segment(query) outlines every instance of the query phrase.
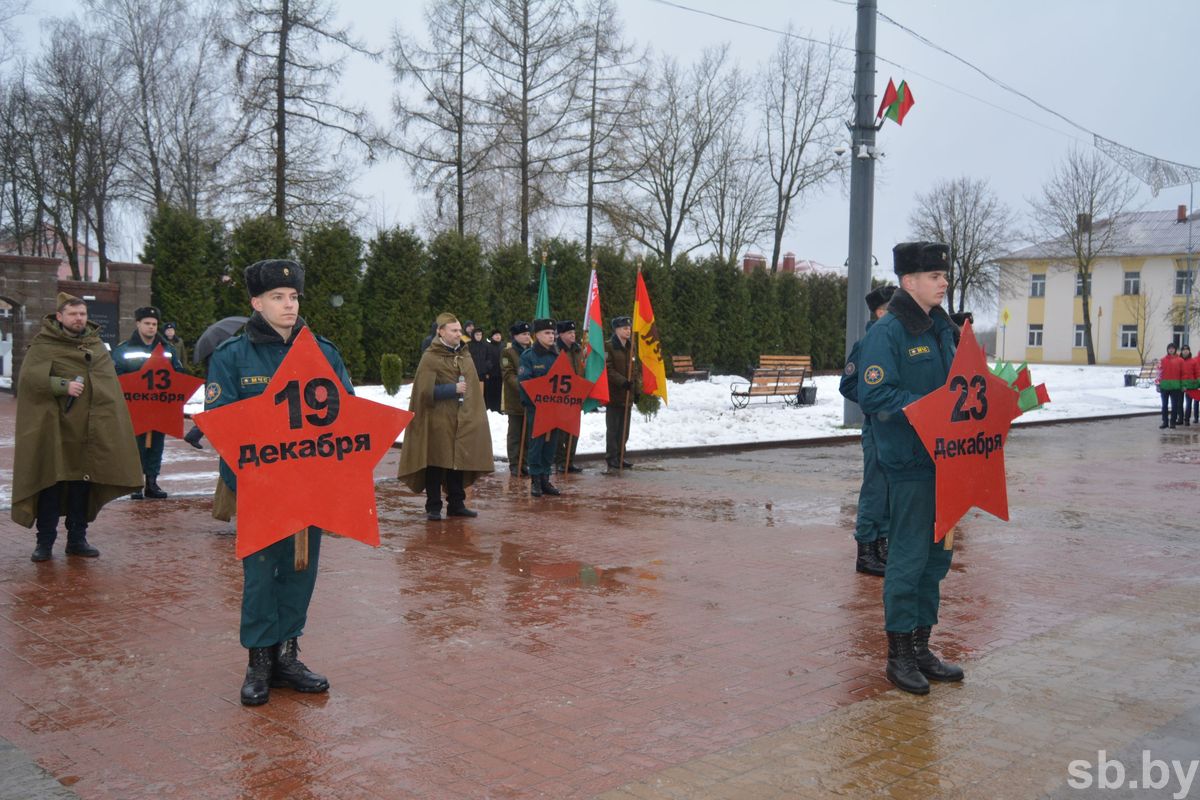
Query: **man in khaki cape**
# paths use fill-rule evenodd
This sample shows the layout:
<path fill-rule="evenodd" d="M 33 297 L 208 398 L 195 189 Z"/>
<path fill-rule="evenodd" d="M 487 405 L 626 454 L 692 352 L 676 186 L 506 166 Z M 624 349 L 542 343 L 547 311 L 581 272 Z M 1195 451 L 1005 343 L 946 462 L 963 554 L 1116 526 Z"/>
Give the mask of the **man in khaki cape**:
<path fill-rule="evenodd" d="M 129 414 L 110 354 L 100 339 L 98 324 L 88 321 L 85 301 L 65 293 L 59 293 L 56 313 L 46 315 L 22 362 L 19 378 L 11 517 L 20 525 L 37 528 L 37 544 L 31 558 L 35 563 L 50 559 L 60 516 L 66 516 L 67 537 L 66 554 L 93 558 L 100 554 L 86 539 L 87 527 L 107 502 L 142 487 L 141 467 Z"/>
<path fill-rule="evenodd" d="M 481 476 L 495 470 L 491 438 L 481 385 L 468 349 L 462 342 L 461 326 L 452 313 L 438 315 L 436 333 L 421 358 L 414 377 L 410 407 L 415 416 L 404 432 L 398 478 L 414 492 L 425 492 L 427 517 L 431 521 L 442 520 L 442 484 L 446 487 L 447 512 L 449 516 L 474 517 L 478 514 L 465 505 L 465 489 Z"/>

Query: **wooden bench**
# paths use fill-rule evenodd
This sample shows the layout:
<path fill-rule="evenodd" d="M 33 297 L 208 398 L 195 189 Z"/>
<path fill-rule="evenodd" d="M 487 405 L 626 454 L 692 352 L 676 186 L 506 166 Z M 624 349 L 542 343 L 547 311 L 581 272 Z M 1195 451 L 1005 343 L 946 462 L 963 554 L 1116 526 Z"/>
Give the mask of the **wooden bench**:
<path fill-rule="evenodd" d="M 815 389 L 815 386 L 806 387 L 805 382 L 811 378 L 811 356 L 778 356 L 762 355 L 760 359 L 760 365 L 753 370 L 749 382 L 734 383 L 731 387 L 731 402 L 735 408 L 745 408 L 752 398 L 761 397 L 768 403 L 772 397 L 781 397 L 786 405 L 796 406 L 801 404 L 804 388 Z"/>
<path fill-rule="evenodd" d="M 1158 373 L 1159 362 L 1156 358 L 1142 365 L 1139 370 L 1129 370 L 1125 372 L 1126 380 L 1126 385 L 1147 386 L 1153 385 Z"/>
<path fill-rule="evenodd" d="M 676 382 L 685 382 L 689 380 L 708 380 L 711 371 L 704 369 L 699 369 L 695 367 L 691 356 L 672 356 L 672 380 Z"/>

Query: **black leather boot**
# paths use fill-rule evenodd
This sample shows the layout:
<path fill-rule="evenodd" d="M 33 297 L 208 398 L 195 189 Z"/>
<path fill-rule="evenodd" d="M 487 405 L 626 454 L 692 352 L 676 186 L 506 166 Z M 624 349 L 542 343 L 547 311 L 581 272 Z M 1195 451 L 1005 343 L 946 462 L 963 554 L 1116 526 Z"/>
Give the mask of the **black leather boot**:
<path fill-rule="evenodd" d="M 888 560 L 889 544 L 889 540 L 884 537 L 880 537 L 875 542 L 875 553 L 879 561 L 886 565 Z"/>
<path fill-rule="evenodd" d="M 885 572 L 885 564 L 877 557 L 874 543 L 857 542 L 857 555 L 855 568 L 857 572 L 882 577 Z"/>
<path fill-rule="evenodd" d="M 249 661 L 241 691 L 241 704 L 248 706 L 258 706 L 268 702 L 274 660 L 272 653 L 274 648 L 249 648 Z"/>
<path fill-rule="evenodd" d="M 35 549 L 31 555 L 31 561 L 36 562 L 43 562 L 52 558 L 52 547 L 55 540 L 55 536 L 46 536 L 39 533 Z"/>
<path fill-rule="evenodd" d="M 144 492 L 145 499 L 164 499 L 168 497 L 167 493 L 159 488 L 156 481 L 156 476 L 146 475 L 146 482 Z"/>
<path fill-rule="evenodd" d="M 557 496 L 561 494 L 561 491 L 554 486 L 550 481 L 549 474 L 540 476 L 542 494 L 552 496 Z"/>
<path fill-rule="evenodd" d="M 542 489 L 541 476 L 531 476 L 530 495 L 534 497 L 542 497 Z"/>
<path fill-rule="evenodd" d="M 73 555 L 90 558 L 94 558 L 100 556 L 100 551 L 94 547 L 90 545 L 86 538 L 86 530 L 81 531 L 68 531 L 68 539 L 65 551 L 68 555 Z"/>
<path fill-rule="evenodd" d="M 463 505 L 456 507 L 449 507 L 447 514 L 447 516 L 473 518 L 478 517 L 478 512 Z"/>
<path fill-rule="evenodd" d="M 197 427 L 193 427 L 184 435 L 183 439 L 191 446 L 198 449 L 202 449 L 201 441 L 204 435 L 202 431 Z"/>
<path fill-rule="evenodd" d="M 917 665 L 913 641 L 913 633 L 906 633 L 887 631 L 888 655 L 886 675 L 889 681 L 902 690 L 913 694 L 924 695 L 929 693 L 930 689 L 928 681 Z"/>
<path fill-rule="evenodd" d="M 329 682 L 325 677 L 309 670 L 298 658 L 298 638 L 292 638 L 277 646 L 277 648 L 270 682 L 272 687 L 286 687 L 303 693 L 319 693 L 329 691 Z"/>
<path fill-rule="evenodd" d="M 913 633 L 913 648 L 918 669 L 929 680 L 947 682 L 954 682 L 963 681 L 964 673 L 961 667 L 955 664 L 941 661 L 938 657 L 929 650 L 928 644 L 931 631 L 930 626 L 916 628 Z"/>

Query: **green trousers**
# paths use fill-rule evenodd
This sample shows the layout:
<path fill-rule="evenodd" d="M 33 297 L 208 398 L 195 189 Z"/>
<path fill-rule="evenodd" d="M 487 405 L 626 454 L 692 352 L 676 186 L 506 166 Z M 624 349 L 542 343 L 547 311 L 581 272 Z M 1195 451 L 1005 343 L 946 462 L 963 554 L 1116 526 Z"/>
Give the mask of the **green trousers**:
<path fill-rule="evenodd" d="M 557 446 L 559 431 L 553 431 L 548 434 L 528 438 L 526 452 L 530 475 L 551 475 Z M 527 432 L 531 432 L 534 428 L 534 423 L 536 412 L 528 410 L 526 416 L 528 428 Z"/>
<path fill-rule="evenodd" d="M 523 424 L 525 419 L 524 415 L 507 415 L 508 423 L 506 444 L 510 470 L 515 469 L 521 456 Z"/>
<path fill-rule="evenodd" d="M 243 590 L 240 635 L 241 644 L 248 649 L 269 647 L 302 635 L 317 574 L 322 533 L 319 528 L 310 527 L 308 536 L 309 548 L 309 563 L 306 569 L 298 572 L 294 568 L 294 537 L 290 536 L 243 559 L 244 585 Z"/>
<path fill-rule="evenodd" d="M 890 515 L 889 550 L 883 589 L 885 629 L 890 632 L 910 632 L 919 627 L 932 626 L 937 623 L 940 598 L 940 583 L 950 568 L 952 551 L 933 541 L 935 510 L 935 481 L 932 474 L 915 479 L 885 471 Z"/>
<path fill-rule="evenodd" d="M 165 436 L 162 432 L 153 431 L 146 434 L 137 436 L 136 440 L 141 460 L 143 474 L 155 478 L 160 474 L 165 441 Z"/>
<path fill-rule="evenodd" d="M 886 478 L 877 458 L 875 441 L 868 427 L 864 426 L 863 434 L 861 438 L 863 454 L 863 478 L 858 500 L 856 526 L 854 537 L 858 542 L 867 543 L 888 538 L 889 526 L 888 489 Z"/>

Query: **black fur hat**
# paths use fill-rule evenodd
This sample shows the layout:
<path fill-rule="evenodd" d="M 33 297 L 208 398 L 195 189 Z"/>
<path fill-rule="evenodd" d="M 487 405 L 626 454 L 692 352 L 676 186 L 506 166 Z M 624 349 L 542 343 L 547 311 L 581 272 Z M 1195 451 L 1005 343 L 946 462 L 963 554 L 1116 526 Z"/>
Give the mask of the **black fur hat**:
<path fill-rule="evenodd" d="M 537 333 L 546 330 L 554 330 L 556 325 L 555 320 L 547 318 L 533 320 L 532 329 L 534 333 Z"/>
<path fill-rule="evenodd" d="M 515 321 L 510 327 L 510 335 L 515 337 L 517 335 L 530 332 L 531 328 L 529 323 L 525 321 Z"/>
<path fill-rule="evenodd" d="M 865 300 L 872 315 L 881 307 L 887 304 L 890 300 L 896 289 L 894 285 L 889 284 L 875 288 L 865 296 Z"/>
<path fill-rule="evenodd" d="M 304 292 L 304 269 L 297 261 L 282 259 L 258 261 L 246 268 L 244 274 L 247 291 L 252 298 L 274 289 L 282 287 L 295 289 L 300 295 Z"/>
<path fill-rule="evenodd" d="M 576 331 L 576 326 L 574 322 L 570 320 L 562 320 L 556 323 L 556 332 L 559 334 L 570 331 Z"/>
<path fill-rule="evenodd" d="M 143 318 L 153 318 L 161 322 L 161 316 L 159 310 L 152 306 L 147 306 L 136 309 L 134 313 L 135 320 L 140 322 Z"/>
<path fill-rule="evenodd" d="M 632 324 L 632 319 L 628 316 L 621 316 L 612 318 L 611 323 L 612 330 L 622 327 L 630 327 Z"/>
<path fill-rule="evenodd" d="M 949 249 L 947 245 L 933 242 L 910 242 L 898 244 L 893 248 L 894 262 L 894 270 L 897 275 L 902 275 L 920 272 L 943 271 L 949 269 Z"/>

